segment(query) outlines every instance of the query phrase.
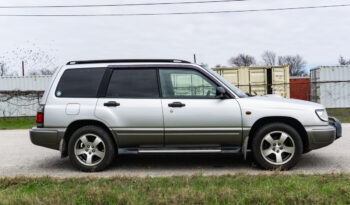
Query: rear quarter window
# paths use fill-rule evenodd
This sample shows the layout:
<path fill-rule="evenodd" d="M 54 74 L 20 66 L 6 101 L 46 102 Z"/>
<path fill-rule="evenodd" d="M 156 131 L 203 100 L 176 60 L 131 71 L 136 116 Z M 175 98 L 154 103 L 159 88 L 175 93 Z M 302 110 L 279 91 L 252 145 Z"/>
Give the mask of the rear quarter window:
<path fill-rule="evenodd" d="M 104 74 L 106 68 L 79 68 L 77 69 L 68 69 L 63 73 L 56 89 L 55 94 L 58 97 L 67 97 L 88 98 L 93 98 L 97 96 L 98 89 Z"/>

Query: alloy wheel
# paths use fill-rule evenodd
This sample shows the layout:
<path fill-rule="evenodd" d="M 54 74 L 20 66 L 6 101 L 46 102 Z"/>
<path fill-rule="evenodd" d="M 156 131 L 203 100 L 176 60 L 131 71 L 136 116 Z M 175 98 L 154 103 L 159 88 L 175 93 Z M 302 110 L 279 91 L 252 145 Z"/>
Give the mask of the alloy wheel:
<path fill-rule="evenodd" d="M 270 163 L 276 165 L 282 165 L 286 163 L 291 160 L 294 155 L 295 151 L 295 144 L 293 139 L 290 135 L 285 132 L 281 131 L 273 131 L 264 136 L 261 142 L 260 146 L 260 150 L 263 157 L 266 160 Z"/>
<path fill-rule="evenodd" d="M 94 166 L 98 164 L 104 159 L 106 150 L 106 147 L 102 139 L 98 136 L 94 134 L 90 133 L 83 135 L 79 137 L 74 146 L 74 153 L 79 162 L 87 166 Z"/>

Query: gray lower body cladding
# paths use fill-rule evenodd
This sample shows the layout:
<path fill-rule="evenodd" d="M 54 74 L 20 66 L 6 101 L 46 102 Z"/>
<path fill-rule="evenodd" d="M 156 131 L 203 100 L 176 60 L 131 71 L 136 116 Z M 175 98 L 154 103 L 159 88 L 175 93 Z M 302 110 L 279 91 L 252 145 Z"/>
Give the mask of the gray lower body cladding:
<path fill-rule="evenodd" d="M 336 141 L 336 129 L 334 126 L 328 125 L 330 126 L 323 126 L 307 127 L 306 129 L 307 135 L 308 133 L 309 149 L 312 150 L 324 147 L 334 142 L 335 139 Z"/>
<path fill-rule="evenodd" d="M 66 146 L 68 143 L 62 143 L 63 137 L 65 133 L 65 128 L 37 128 L 35 127 L 30 130 L 30 138 L 33 144 L 40 146 L 62 151 L 66 152 L 66 147 L 62 148 L 62 145 Z M 337 130 L 335 126 L 330 125 L 328 126 L 318 126 L 306 127 L 306 131 L 308 135 L 309 147 L 310 150 L 317 149 L 328 145 L 332 143 L 337 139 Z M 139 133 L 135 136 L 141 137 L 143 134 Z M 130 146 L 123 146 L 119 148 L 127 148 Z M 211 135 L 205 137 L 213 137 L 211 132 Z M 236 146 L 238 146 L 236 141 Z M 134 145 L 130 147 L 135 147 Z M 241 140 L 238 141 L 242 142 Z M 136 142 L 133 143 L 137 144 Z M 131 136 L 126 136 L 129 137 Z"/>
<path fill-rule="evenodd" d="M 32 143 L 36 145 L 53 149 L 58 150 L 59 150 L 60 142 L 64 135 L 65 131 L 65 129 L 49 128 L 35 128 L 37 127 L 30 129 L 30 138 Z"/>

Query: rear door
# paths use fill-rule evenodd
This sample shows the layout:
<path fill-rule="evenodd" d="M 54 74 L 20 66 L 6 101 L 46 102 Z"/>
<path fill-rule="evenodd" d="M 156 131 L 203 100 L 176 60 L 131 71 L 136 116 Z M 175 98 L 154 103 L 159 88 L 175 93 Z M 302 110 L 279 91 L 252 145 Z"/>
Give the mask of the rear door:
<path fill-rule="evenodd" d="M 152 68 L 115 68 L 112 73 L 105 97 L 99 98 L 96 108 L 95 115 L 99 118 L 104 121 L 110 126 L 117 136 L 118 142 L 117 142 L 120 147 L 153 146 L 162 146 L 164 134 L 162 109 L 158 83 L 157 70 Z"/>
<path fill-rule="evenodd" d="M 188 69 L 168 69 L 164 68 L 159 70 L 159 75 L 161 84 L 162 96 L 162 103 L 164 116 L 165 136 L 165 145 L 170 146 L 185 146 L 189 145 L 214 146 L 240 146 L 242 137 L 241 118 L 240 108 L 238 102 L 234 99 L 221 99 L 216 96 L 216 90 L 217 84 L 212 81 L 203 74 L 196 70 Z"/>

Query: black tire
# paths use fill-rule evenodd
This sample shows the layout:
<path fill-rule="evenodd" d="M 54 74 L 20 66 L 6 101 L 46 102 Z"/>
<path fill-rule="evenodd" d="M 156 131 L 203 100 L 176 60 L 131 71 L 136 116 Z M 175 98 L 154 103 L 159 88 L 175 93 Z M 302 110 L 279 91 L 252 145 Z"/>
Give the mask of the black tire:
<path fill-rule="evenodd" d="M 97 126 L 85 126 L 78 129 L 74 132 L 70 138 L 68 145 L 68 153 L 71 163 L 77 168 L 82 171 L 87 172 L 92 172 L 101 171 L 105 169 L 112 163 L 114 159 L 116 154 L 114 141 L 108 132 L 102 128 Z M 104 157 L 99 160 L 98 164 L 93 165 L 86 165 L 81 162 L 82 161 L 80 157 L 76 156 L 75 153 L 74 149 L 79 138 L 86 134 L 92 134 L 97 136 L 101 139 L 103 143 Z M 79 156 L 83 156 L 82 157 L 86 156 L 88 153 L 85 154 Z M 102 144 L 100 143 L 99 147 Z"/>
<path fill-rule="evenodd" d="M 252 141 L 252 152 L 254 160 L 259 166 L 265 169 L 270 170 L 280 169 L 281 170 L 287 170 L 295 166 L 299 160 L 303 152 L 303 144 L 300 136 L 298 132 L 294 128 L 287 124 L 281 123 L 271 123 L 261 127 L 255 134 Z M 289 135 L 290 137 L 286 143 L 290 143 L 290 144 L 294 142 L 294 154 L 289 154 L 288 152 L 282 151 L 284 144 L 282 144 L 282 148 L 273 146 L 268 143 L 267 146 L 273 149 L 274 153 L 271 154 L 266 157 L 265 158 L 261 150 L 261 146 L 266 146 L 266 141 L 263 142 L 265 136 L 267 136 L 270 132 L 278 141 L 278 132 L 281 131 Z M 284 164 L 273 164 L 277 162 L 277 154 L 280 152 L 283 160 L 283 154 L 285 157 L 285 162 L 281 162 Z M 274 157 L 276 162 L 272 162 Z M 286 146 L 283 148 L 286 149 Z"/>

